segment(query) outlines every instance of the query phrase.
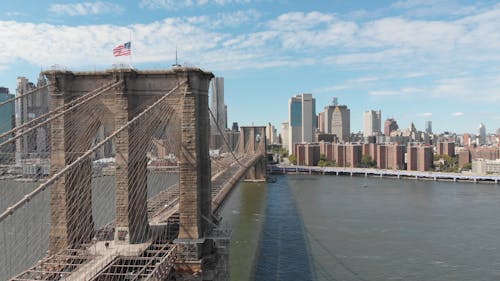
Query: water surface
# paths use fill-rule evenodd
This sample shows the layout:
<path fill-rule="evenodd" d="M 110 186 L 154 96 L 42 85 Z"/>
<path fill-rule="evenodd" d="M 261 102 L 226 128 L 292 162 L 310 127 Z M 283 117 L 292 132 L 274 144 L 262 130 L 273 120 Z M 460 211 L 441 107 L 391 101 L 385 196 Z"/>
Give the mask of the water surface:
<path fill-rule="evenodd" d="M 500 280 L 500 191 L 500 185 L 372 178 L 336 176 L 306 175 L 287 175 L 278 177 L 278 182 L 265 184 L 265 197 L 254 197 L 252 193 L 243 194 L 235 192 L 228 202 L 225 212 L 237 212 L 238 216 L 231 218 L 239 221 L 235 229 L 256 224 L 250 215 L 239 208 L 237 204 L 265 204 L 259 218 L 261 224 L 260 229 L 250 231 L 258 242 L 257 250 L 238 252 L 230 258 L 236 260 L 247 258 L 254 252 L 256 258 L 248 276 L 234 275 L 232 280 L 457 280 Z M 234 249 L 241 243 L 239 236 L 235 235 L 232 240 Z M 237 263 L 233 263 L 232 272 L 242 272 Z M 240 264 L 248 267 L 249 262 Z"/>

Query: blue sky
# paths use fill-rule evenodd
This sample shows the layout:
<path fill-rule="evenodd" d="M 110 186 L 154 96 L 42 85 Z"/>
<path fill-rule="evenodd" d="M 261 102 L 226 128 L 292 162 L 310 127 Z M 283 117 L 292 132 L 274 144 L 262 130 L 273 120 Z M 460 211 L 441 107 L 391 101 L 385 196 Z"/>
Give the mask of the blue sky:
<path fill-rule="evenodd" d="M 272 123 L 278 128 L 288 115 L 287 105 L 289 97 L 306 91 L 316 97 L 317 113 L 335 97 L 351 109 L 351 131 L 362 130 L 362 115 L 365 110 L 381 108 L 383 118 L 394 117 L 404 129 L 412 122 L 423 131 L 425 120 L 431 120 L 435 132 L 449 131 L 476 133 L 480 122 L 484 123 L 488 132 L 494 132 L 500 125 L 500 5 L 498 1 L 421 0 L 380 1 L 312 0 L 306 1 L 278 0 L 142 0 L 136 1 L 0 1 L 0 84 L 14 91 L 16 76 L 25 76 L 35 81 L 40 70 L 59 65 L 72 70 L 108 69 L 115 63 L 129 63 L 128 58 L 115 59 L 111 48 L 132 38 L 133 55 L 131 59 L 133 66 L 139 69 L 168 69 L 175 59 L 175 49 L 178 45 L 180 63 L 200 67 L 225 78 L 225 96 L 230 122 L 236 121 L 243 125 Z"/>

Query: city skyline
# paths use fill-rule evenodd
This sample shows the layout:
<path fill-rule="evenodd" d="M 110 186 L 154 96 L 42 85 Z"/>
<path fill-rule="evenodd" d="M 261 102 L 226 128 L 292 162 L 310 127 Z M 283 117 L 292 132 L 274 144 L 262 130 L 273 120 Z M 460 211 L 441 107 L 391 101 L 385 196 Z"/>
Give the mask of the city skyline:
<path fill-rule="evenodd" d="M 138 2 L 126 1 L 72 1 L 67 3 L 28 1 L 1 4 L 0 29 L 4 35 L 0 55 L 0 85 L 15 91 L 16 77 L 23 76 L 35 81 L 40 69 L 50 69 L 53 64 L 73 70 L 110 69 L 114 63 L 130 63 L 138 69 L 168 68 L 174 63 L 177 46 L 180 64 L 199 66 L 225 78 L 225 102 L 228 107 L 228 124 L 236 121 L 241 125 L 271 123 L 278 127 L 287 117 L 287 102 L 289 97 L 301 93 L 312 93 L 319 108 L 326 106 L 333 97 L 338 97 L 351 109 L 351 132 L 363 131 L 363 112 L 375 108 L 383 110 L 382 121 L 393 116 L 401 128 L 407 128 L 412 121 L 423 132 L 426 121 L 432 121 L 433 132 L 476 133 L 480 123 L 484 124 L 488 133 L 496 132 L 500 118 L 496 105 L 500 102 L 499 52 L 500 48 L 500 5 L 494 1 L 483 2 L 442 0 L 432 2 L 419 0 L 366 2 L 362 1 L 334 1 L 328 2 L 247 0 L 187 1 L 143 0 Z M 113 59 L 112 48 L 132 40 L 132 58 Z"/>

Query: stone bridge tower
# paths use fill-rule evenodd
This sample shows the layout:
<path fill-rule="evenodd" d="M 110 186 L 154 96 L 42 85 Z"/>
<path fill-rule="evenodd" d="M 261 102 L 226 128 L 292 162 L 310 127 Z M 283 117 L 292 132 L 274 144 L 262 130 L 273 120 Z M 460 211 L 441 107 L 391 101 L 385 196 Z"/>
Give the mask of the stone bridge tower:
<path fill-rule="evenodd" d="M 262 153 L 266 155 L 266 126 L 240 126 L 240 136 L 239 153 L 245 153 L 249 154 L 258 153 Z M 245 180 L 252 181 L 265 181 L 266 177 L 266 168 L 267 162 L 266 157 L 262 157 L 253 167 L 249 167 L 248 171 L 245 177 Z"/>
<path fill-rule="evenodd" d="M 45 71 L 50 84 L 51 106 L 52 110 L 69 104 L 78 98 L 98 88 L 106 89 L 107 93 L 86 105 L 87 111 L 76 109 L 63 114 L 54 120 L 51 127 L 51 173 L 55 174 L 73 162 L 91 147 L 91 143 L 101 125 L 109 126 L 115 130 L 125 125 L 145 108 L 173 89 L 176 90 L 165 101 L 173 107 L 176 114 L 180 114 L 181 126 L 181 144 L 179 156 L 180 166 L 180 229 L 179 238 L 180 244 L 184 249 L 182 259 L 196 262 L 202 257 L 204 248 L 203 237 L 211 226 L 211 172 L 208 148 L 209 124 L 208 101 L 208 87 L 213 74 L 196 68 L 177 67 L 171 70 L 157 71 L 140 71 L 132 69 L 119 69 L 97 72 Z M 149 239 L 149 226 L 147 214 L 147 159 L 145 150 L 159 121 L 162 112 L 157 112 L 139 121 L 140 125 L 128 127 L 115 136 L 116 160 L 115 192 L 116 200 L 115 243 L 142 243 Z M 92 162 L 88 159 L 58 179 L 51 190 L 51 223 L 49 250 L 53 254 L 65 248 L 89 242 L 94 232 L 91 186 Z M 84 123 L 84 114 L 94 113 L 90 122 Z"/>

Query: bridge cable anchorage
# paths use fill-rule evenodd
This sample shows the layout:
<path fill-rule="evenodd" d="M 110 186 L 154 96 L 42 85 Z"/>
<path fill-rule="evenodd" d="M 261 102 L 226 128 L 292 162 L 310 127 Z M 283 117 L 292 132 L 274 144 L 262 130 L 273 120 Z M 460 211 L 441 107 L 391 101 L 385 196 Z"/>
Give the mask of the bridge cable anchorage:
<path fill-rule="evenodd" d="M 0 107 L 6 104 L 14 102 L 18 99 L 20 99 L 38 92 L 41 90 L 46 88 L 52 85 L 50 83 L 39 87 L 24 94 L 22 94 L 13 98 L 7 100 L 0 103 Z"/>
<path fill-rule="evenodd" d="M 58 107 L 57 108 L 35 118 L 31 120 L 4 133 L 0 134 L 0 139 L 10 134 L 14 133 L 39 121 L 61 110 L 64 110 L 71 106 L 70 110 L 76 107 L 105 92 L 111 88 L 117 86 L 124 81 L 118 81 L 118 82 L 107 84 L 100 87 L 84 95 L 73 100 L 68 103 Z M 84 102 L 80 103 L 79 102 L 87 98 L 90 98 Z M 25 132 L 22 132 L 21 135 L 26 134 Z M 2 143 L 0 147 L 4 144 Z M 43 123 L 46 124 L 47 122 Z"/>
<path fill-rule="evenodd" d="M 210 114 L 210 115 L 216 125 L 217 130 L 218 130 L 221 135 L 223 140 L 229 151 L 235 160 L 241 167 L 246 168 L 247 168 L 246 166 L 242 164 L 239 160 L 234 154 L 234 153 L 230 148 L 229 144 L 225 136 L 224 132 L 222 132 L 222 131 L 214 116 L 214 115 L 210 109 L 209 107 L 208 110 Z"/>
<path fill-rule="evenodd" d="M 183 84 L 187 83 L 187 79 L 176 86 L 166 94 L 160 98 L 137 115 L 120 128 L 116 130 L 103 140 L 96 144 L 91 148 L 86 151 L 80 156 L 71 163 L 41 184 L 31 192 L 26 195 L 20 200 L 18 202 L 7 208 L 7 210 L 0 214 L 0 222 L 4 221 L 9 215 L 11 215 L 36 195 L 47 188 L 63 175 L 70 170 L 75 168 L 105 144 L 109 141 L 115 137 L 120 133 L 145 116 L 145 114 L 149 112 L 156 107 L 161 103 L 174 92 Z M 63 113 L 70 109 L 63 111 Z M 58 114 L 57 117 L 61 115 Z"/>

